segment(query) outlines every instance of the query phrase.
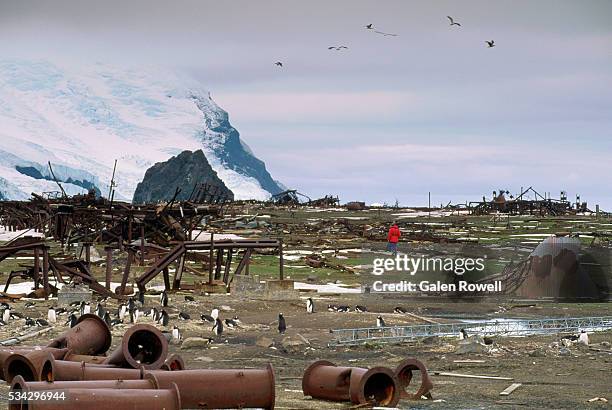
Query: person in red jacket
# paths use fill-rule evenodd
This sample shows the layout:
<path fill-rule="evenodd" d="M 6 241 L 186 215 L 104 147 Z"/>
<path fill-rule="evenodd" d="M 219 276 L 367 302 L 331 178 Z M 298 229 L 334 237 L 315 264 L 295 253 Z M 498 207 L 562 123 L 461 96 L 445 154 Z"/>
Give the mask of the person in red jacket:
<path fill-rule="evenodd" d="M 398 243 L 401 236 L 401 233 L 399 228 L 395 222 L 394 222 L 392 226 L 389 228 L 387 240 L 388 238 L 388 241 L 387 250 L 392 252 L 393 256 L 397 255 L 397 243 Z"/>

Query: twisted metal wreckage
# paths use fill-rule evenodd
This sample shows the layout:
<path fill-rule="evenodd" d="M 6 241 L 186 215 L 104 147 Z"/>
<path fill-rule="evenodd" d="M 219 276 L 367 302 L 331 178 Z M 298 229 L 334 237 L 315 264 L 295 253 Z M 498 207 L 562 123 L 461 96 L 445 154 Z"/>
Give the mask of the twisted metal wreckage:
<path fill-rule="evenodd" d="M 47 199 L 34 194 L 32 200 L 27 202 L 13 201 L 0 202 L 0 224 L 12 231 L 27 231 L 0 247 L 0 261 L 19 255 L 33 257 L 32 266 L 23 266 L 23 269 L 11 272 L 4 288 L 5 293 L 15 276 L 34 280 L 34 296 L 47 298 L 58 290 L 49 283 L 50 274 L 61 284 L 71 280 L 84 283 L 101 296 L 123 299 L 133 291 L 127 286 L 132 266 L 137 263 L 141 266 L 152 265 L 136 281 L 140 291 L 144 293 L 146 284 L 162 272 L 166 289 L 180 289 L 184 270 L 190 270 L 204 277 L 204 272 L 198 272 L 185 264 L 187 259 L 199 262 L 208 267 L 208 280 L 205 284 L 209 289 L 229 287 L 234 274 L 249 274 L 249 263 L 252 253 L 257 249 L 271 249 L 280 255 L 279 276 L 283 278 L 281 241 L 266 239 L 227 239 L 215 240 L 213 233 L 207 241 L 197 241 L 202 232 L 199 228 L 203 222 L 219 217 L 223 214 L 224 202 L 202 203 L 188 201 L 178 202 L 173 201 L 160 205 L 135 205 L 96 198 L 94 194 L 69 198 Z M 106 267 L 105 284 L 98 283 L 91 271 L 93 245 L 104 245 Z M 116 292 L 111 292 L 111 281 L 116 253 L 126 256 L 120 286 Z M 76 244 L 81 246 L 78 258 L 66 254 L 62 251 Z M 233 275 L 230 270 L 232 259 L 240 260 Z M 174 277 L 170 284 L 169 268 L 173 263 L 176 267 Z M 196 286 L 183 284 L 183 289 Z M 61 251 L 52 245 L 59 243 Z M 25 236 L 34 232 L 38 236 Z"/>

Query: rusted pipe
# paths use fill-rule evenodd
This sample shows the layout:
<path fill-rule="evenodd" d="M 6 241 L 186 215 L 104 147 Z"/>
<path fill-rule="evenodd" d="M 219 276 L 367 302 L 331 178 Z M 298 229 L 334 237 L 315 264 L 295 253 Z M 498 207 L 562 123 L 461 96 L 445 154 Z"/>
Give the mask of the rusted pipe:
<path fill-rule="evenodd" d="M 415 358 L 408 358 L 401 362 L 395 369 L 395 374 L 399 382 L 401 392 L 400 393 L 402 398 L 415 399 L 419 399 L 423 396 L 430 397 L 430 392 L 433 388 L 433 384 L 424 364 Z M 411 382 L 413 376 L 412 371 L 419 371 L 421 383 L 418 389 L 415 393 L 408 393 L 407 389 Z"/>
<path fill-rule="evenodd" d="M 54 400 L 40 400 L 25 402 L 14 401 L 9 404 L 9 410 L 65 410 L 70 408 L 89 409 L 138 410 L 181 410 L 181 404 L 180 393 L 174 385 L 172 389 L 157 390 L 147 389 L 91 389 L 75 388 L 60 391 L 66 399 Z"/>
<path fill-rule="evenodd" d="M 349 391 L 350 385 L 350 376 L 352 368 L 348 367 L 340 367 L 328 361 L 322 360 L 313 363 L 308 367 L 304 373 L 302 380 L 302 387 L 304 395 L 319 399 L 337 401 L 346 401 L 350 400 L 350 395 Z"/>
<path fill-rule="evenodd" d="M 160 370 L 172 371 L 176 371 L 185 370 L 186 368 L 184 361 L 180 355 L 176 354 L 173 354 L 169 356 L 168 357 L 164 363 L 160 368 Z"/>
<path fill-rule="evenodd" d="M 161 370 L 144 372 L 147 374 L 153 374 L 157 378 L 160 388 L 165 389 L 176 383 L 180 392 L 182 404 L 186 408 L 256 408 L 273 409 L 275 404 L 275 380 L 273 367 L 269 363 L 265 369 L 209 369 L 174 371 L 170 372 Z"/>
<path fill-rule="evenodd" d="M 71 381 L 94 380 L 114 380 L 118 379 L 127 380 L 135 380 L 143 378 L 143 369 L 128 369 L 112 367 L 100 365 L 87 364 L 84 362 L 74 362 L 57 360 L 54 361 L 53 376 L 52 381 Z"/>
<path fill-rule="evenodd" d="M 64 356 L 61 360 L 77 362 L 83 362 L 91 364 L 103 364 L 107 357 L 103 356 L 93 356 L 89 355 L 73 354 L 71 350 L 68 350 Z"/>
<path fill-rule="evenodd" d="M 392 370 L 385 367 L 375 367 L 371 369 L 338 366 L 328 361 L 321 360 L 313 363 L 306 369 L 302 381 L 302 387 L 304 395 L 308 395 L 318 399 L 338 401 L 350 401 L 356 404 L 372 404 L 393 407 L 398 403 L 400 396 L 397 379 Z"/>
<path fill-rule="evenodd" d="M 11 391 L 48 391 L 53 390 L 78 389 L 138 389 L 142 390 L 147 389 L 159 389 L 158 383 L 154 375 L 146 375 L 145 379 L 131 380 L 97 380 L 75 381 L 57 381 L 53 382 L 43 381 L 27 381 L 21 376 L 16 376 L 11 383 Z"/>
<path fill-rule="evenodd" d="M 18 353 L 23 355 L 28 353 L 34 351 L 46 350 L 53 354 L 55 358 L 61 359 L 66 351 L 65 349 L 58 349 L 50 348 L 42 346 L 23 346 L 19 347 L 13 347 L 0 350 L 0 379 L 5 380 L 4 373 L 4 364 L 7 358 L 13 355 Z"/>
<path fill-rule="evenodd" d="M 38 350 L 25 353 L 15 353 L 6 358 L 3 368 L 3 374 L 6 381 L 10 383 L 16 376 L 20 376 L 27 381 L 53 381 L 54 365 L 55 361 L 52 354 L 48 351 L 44 350 Z"/>
<path fill-rule="evenodd" d="M 95 314 L 84 314 L 78 320 L 76 325 L 51 342 L 47 347 L 62 348 L 69 348 L 73 354 L 96 355 L 104 354 L 109 348 L 111 344 L 111 333 L 107 324 Z"/>
<path fill-rule="evenodd" d="M 168 351 L 168 341 L 156 327 L 146 324 L 134 325 L 126 331 L 120 344 L 115 350 L 104 362 L 106 364 L 113 364 L 122 367 L 130 367 L 135 369 L 141 366 L 148 370 L 159 369 L 166 359 Z"/>
<path fill-rule="evenodd" d="M 400 394 L 399 383 L 393 371 L 386 367 L 379 367 L 369 369 L 357 368 L 352 368 L 350 379 L 350 398 L 352 403 L 357 404 L 372 404 L 376 406 L 393 407 L 399 402 Z"/>

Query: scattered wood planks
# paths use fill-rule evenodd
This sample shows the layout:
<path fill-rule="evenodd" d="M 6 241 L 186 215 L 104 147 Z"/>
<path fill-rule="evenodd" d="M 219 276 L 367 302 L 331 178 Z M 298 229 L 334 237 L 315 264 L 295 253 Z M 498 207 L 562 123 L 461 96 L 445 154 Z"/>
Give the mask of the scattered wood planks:
<path fill-rule="evenodd" d="M 440 372 L 433 371 L 432 374 L 438 376 L 458 377 L 463 378 L 487 379 L 494 380 L 500 380 L 511 381 L 515 380 L 513 378 L 505 377 L 494 376 L 480 375 L 474 375 L 458 373 Z"/>
<path fill-rule="evenodd" d="M 507 396 L 509 395 L 522 385 L 521 383 L 513 383 L 500 393 L 500 396 Z"/>

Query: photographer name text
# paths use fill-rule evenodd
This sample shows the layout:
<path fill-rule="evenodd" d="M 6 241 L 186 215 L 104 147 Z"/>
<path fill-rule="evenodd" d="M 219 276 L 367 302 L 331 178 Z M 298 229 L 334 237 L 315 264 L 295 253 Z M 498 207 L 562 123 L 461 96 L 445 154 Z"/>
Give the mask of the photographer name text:
<path fill-rule="evenodd" d="M 427 281 L 414 282 L 402 280 L 403 281 L 386 283 L 382 281 L 375 281 L 372 285 L 372 291 L 377 292 L 483 292 L 498 293 L 502 292 L 502 281 L 495 281 L 491 283 L 470 283 L 466 281 L 458 281 L 458 283 L 444 283 L 440 281 L 433 282 Z"/>

